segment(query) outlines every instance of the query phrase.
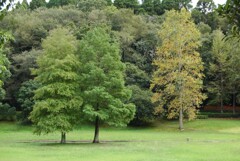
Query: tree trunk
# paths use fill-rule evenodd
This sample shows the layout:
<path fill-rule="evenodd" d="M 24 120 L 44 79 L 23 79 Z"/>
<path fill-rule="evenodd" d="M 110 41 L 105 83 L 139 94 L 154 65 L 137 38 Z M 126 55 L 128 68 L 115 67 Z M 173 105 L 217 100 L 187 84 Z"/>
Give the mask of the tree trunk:
<path fill-rule="evenodd" d="M 59 143 L 64 144 L 66 143 L 66 134 L 67 133 L 63 132 L 61 134 L 61 142 Z"/>
<path fill-rule="evenodd" d="M 236 109 L 236 94 L 237 93 L 233 92 L 233 114 L 237 113 L 236 112 L 235 107 Z"/>
<path fill-rule="evenodd" d="M 221 113 L 223 113 L 223 77 L 221 72 L 221 90 L 220 101 L 221 105 L 220 103 Z"/>
<path fill-rule="evenodd" d="M 95 122 L 95 131 L 93 143 L 99 143 L 99 118 L 97 115 Z"/>
<path fill-rule="evenodd" d="M 220 102 L 221 102 L 220 106 L 221 110 L 221 113 L 223 113 L 223 99 L 221 94 Z"/>
<path fill-rule="evenodd" d="M 179 112 L 179 129 L 180 131 L 184 130 L 183 125 L 183 111 L 182 106 Z"/>

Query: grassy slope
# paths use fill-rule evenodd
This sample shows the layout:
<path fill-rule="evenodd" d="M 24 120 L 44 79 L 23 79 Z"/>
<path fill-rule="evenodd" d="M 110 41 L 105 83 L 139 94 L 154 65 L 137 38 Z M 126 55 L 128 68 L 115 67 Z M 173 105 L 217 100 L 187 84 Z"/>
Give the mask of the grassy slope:
<path fill-rule="evenodd" d="M 17 161 L 21 160 L 28 161 L 73 161 L 236 161 L 240 160 L 240 125 L 240 120 L 223 120 L 210 119 L 206 120 L 199 120 L 185 123 L 185 131 L 181 132 L 177 131 L 177 123 L 172 121 L 170 122 L 158 123 L 155 127 L 147 128 L 102 128 L 100 132 L 100 139 L 108 141 L 97 145 L 90 143 L 93 136 L 93 127 L 82 127 L 67 135 L 67 140 L 76 141 L 83 140 L 88 142 L 80 142 L 69 143 L 65 145 L 61 145 L 55 142 L 59 141 L 60 136 L 58 133 L 41 136 L 36 136 L 32 134 L 31 127 L 26 127 L 8 123 L 0 123 L 0 161 Z"/>

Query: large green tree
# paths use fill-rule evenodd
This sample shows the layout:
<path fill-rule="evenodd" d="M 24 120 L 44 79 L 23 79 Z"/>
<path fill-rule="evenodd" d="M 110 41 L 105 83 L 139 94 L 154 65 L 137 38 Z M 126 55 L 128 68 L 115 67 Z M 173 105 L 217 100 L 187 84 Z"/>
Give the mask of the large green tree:
<path fill-rule="evenodd" d="M 43 54 L 37 59 L 38 69 L 32 71 L 36 76 L 35 81 L 39 82 L 42 86 L 35 91 L 35 104 L 32 112 L 31 113 L 30 118 L 35 125 L 35 131 L 37 134 L 46 133 L 57 131 L 61 132 L 61 143 L 66 143 L 66 133 L 71 130 L 73 126 L 79 119 L 80 107 L 82 103 L 82 100 L 80 96 L 79 85 L 79 75 L 76 71 L 80 68 L 80 64 L 78 60 L 76 55 L 77 47 L 77 42 L 74 36 L 67 29 L 59 28 L 51 31 L 50 36 L 43 41 L 42 46 L 44 50 Z"/>
<path fill-rule="evenodd" d="M 200 106 L 205 96 L 201 92 L 202 88 L 203 70 L 203 64 L 199 53 L 195 51 L 199 45 L 200 33 L 194 24 L 191 20 L 191 14 L 183 8 L 180 12 L 172 10 L 166 13 L 166 19 L 163 24 L 159 34 L 162 40 L 162 44 L 159 48 L 156 54 L 156 57 L 154 61 L 154 65 L 156 66 L 156 70 L 153 75 L 152 81 L 151 88 L 154 92 L 152 99 L 153 103 L 157 105 L 156 109 L 156 113 L 163 112 L 165 108 L 167 111 L 167 117 L 171 119 L 174 118 L 179 118 L 179 129 L 182 130 L 183 128 L 183 117 L 185 113 L 189 119 L 194 118 L 196 113 L 196 108 Z"/>
<path fill-rule="evenodd" d="M 86 119 L 91 121 L 95 121 L 95 133 L 93 143 L 99 143 L 99 127 L 100 123 L 105 123 L 109 125 L 120 126 L 125 126 L 133 117 L 135 112 L 135 108 L 133 104 L 128 104 L 127 102 L 131 95 L 131 91 L 125 87 L 124 77 L 124 73 L 125 65 L 121 61 L 119 46 L 107 33 L 105 29 L 98 27 L 87 32 L 83 39 L 80 41 L 79 52 L 80 61 L 82 64 L 80 72 L 82 79 L 80 83 L 83 97 L 84 101 L 83 110 Z"/>

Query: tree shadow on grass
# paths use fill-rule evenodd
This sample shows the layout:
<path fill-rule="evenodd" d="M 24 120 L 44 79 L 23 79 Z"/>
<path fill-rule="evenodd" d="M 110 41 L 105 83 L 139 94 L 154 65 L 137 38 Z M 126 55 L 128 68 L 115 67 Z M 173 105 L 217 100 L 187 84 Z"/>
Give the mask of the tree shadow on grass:
<path fill-rule="evenodd" d="M 137 141 L 123 140 L 104 140 L 99 143 L 95 144 L 90 140 L 86 140 L 76 141 L 70 140 L 65 143 L 66 144 L 61 144 L 59 140 L 28 140 L 24 141 L 19 141 L 19 143 L 34 144 L 36 144 L 42 146 L 72 146 L 79 145 L 83 146 L 94 145 L 113 145 L 117 143 L 124 143 L 131 142 L 135 142 Z"/>

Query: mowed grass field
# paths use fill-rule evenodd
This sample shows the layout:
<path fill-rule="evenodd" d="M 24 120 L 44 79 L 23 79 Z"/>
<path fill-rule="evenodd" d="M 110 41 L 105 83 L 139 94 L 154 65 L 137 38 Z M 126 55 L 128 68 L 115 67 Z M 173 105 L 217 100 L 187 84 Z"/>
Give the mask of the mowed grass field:
<path fill-rule="evenodd" d="M 32 134 L 32 127 L 19 125 L 12 123 L 0 122 L 0 161 L 240 161 L 240 120 L 222 119 L 208 119 L 206 120 L 198 120 L 185 122 L 185 130 L 180 133 L 177 129 L 177 122 L 171 121 L 157 122 L 155 126 L 144 128 L 112 128 L 102 127 L 100 130 L 100 144 L 92 144 L 91 141 L 93 137 L 94 128 L 90 126 L 84 126 L 78 128 L 72 132 L 68 133 L 67 138 L 68 143 L 64 145 L 59 144 L 60 134 L 58 133 L 40 136 Z"/>

